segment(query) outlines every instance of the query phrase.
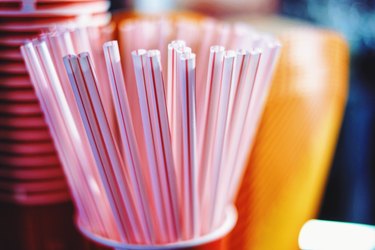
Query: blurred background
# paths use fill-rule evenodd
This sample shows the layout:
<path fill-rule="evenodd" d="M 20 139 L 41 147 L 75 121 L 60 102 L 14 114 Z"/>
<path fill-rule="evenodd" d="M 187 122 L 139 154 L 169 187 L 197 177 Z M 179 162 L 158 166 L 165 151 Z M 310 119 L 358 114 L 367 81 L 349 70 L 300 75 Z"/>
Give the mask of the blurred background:
<path fill-rule="evenodd" d="M 249 163 L 237 203 L 240 214 L 240 222 L 232 237 L 231 249 L 297 249 L 298 232 L 305 221 L 312 218 L 375 225 L 375 157 L 373 151 L 375 142 L 375 0 L 160 0 L 156 1 L 134 0 L 112 0 L 110 10 L 114 16 L 123 11 L 135 11 L 159 14 L 170 11 L 192 11 L 223 20 L 247 22 L 257 27 L 272 31 L 279 36 L 283 44 L 283 50 L 268 101 Z M 0 249 L 95 249 L 99 247 L 85 241 L 76 230 L 73 222 L 74 210 L 70 202 L 45 206 L 20 206 L 2 201 L 0 205 L 1 234 Z M 276 239 L 274 245 L 267 245 L 270 237 Z M 50 239 L 46 245 L 45 237 Z"/>
<path fill-rule="evenodd" d="M 345 37 L 350 46 L 350 85 L 348 99 L 343 122 L 325 194 L 320 213 L 321 218 L 326 219 L 375 224 L 375 181 L 375 159 L 372 150 L 375 140 L 374 100 L 375 88 L 375 76 L 373 72 L 375 65 L 375 1 L 315 1 L 309 0 L 297 1 L 290 0 L 282 2 L 279 12 L 283 15 L 308 21 L 318 26 L 330 28 L 339 32 Z"/>

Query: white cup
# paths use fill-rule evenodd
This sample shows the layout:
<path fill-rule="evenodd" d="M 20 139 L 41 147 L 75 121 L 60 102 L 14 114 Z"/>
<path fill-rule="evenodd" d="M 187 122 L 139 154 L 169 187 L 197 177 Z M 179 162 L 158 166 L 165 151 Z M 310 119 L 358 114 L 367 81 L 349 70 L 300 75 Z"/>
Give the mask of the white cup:
<path fill-rule="evenodd" d="M 139 245 L 127 244 L 116 241 L 97 235 L 93 233 L 89 230 L 83 227 L 78 218 L 76 222 L 77 225 L 82 234 L 89 239 L 97 243 L 105 246 L 110 247 L 116 250 L 162 250 L 166 249 L 173 250 L 194 250 L 213 249 L 217 250 L 222 249 L 225 244 L 224 239 L 231 231 L 234 227 L 237 221 L 237 209 L 233 206 L 229 206 L 226 213 L 226 218 L 222 225 L 212 232 L 194 239 L 185 241 L 179 241 L 179 242 L 162 245 Z"/>

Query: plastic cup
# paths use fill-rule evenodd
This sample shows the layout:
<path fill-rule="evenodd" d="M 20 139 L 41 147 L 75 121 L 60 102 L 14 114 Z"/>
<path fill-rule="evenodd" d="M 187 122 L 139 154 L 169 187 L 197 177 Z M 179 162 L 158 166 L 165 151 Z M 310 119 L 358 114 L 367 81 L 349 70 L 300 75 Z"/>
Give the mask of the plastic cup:
<path fill-rule="evenodd" d="M 2 102 L 4 103 L 0 103 L 0 115 L 40 115 L 41 113 L 41 109 L 39 103 L 35 102 L 31 103 L 22 103 L 16 102 L 12 103 L 8 103 Z"/>
<path fill-rule="evenodd" d="M 137 245 L 127 244 L 111 240 L 100 236 L 93 233 L 89 230 L 85 228 L 80 222 L 79 218 L 77 218 L 76 224 L 83 235 L 94 242 L 104 246 L 112 248 L 116 250 L 162 250 L 166 249 L 171 250 L 203 250 L 207 249 L 223 250 L 227 249 L 226 242 L 226 236 L 231 232 L 235 225 L 237 221 L 237 211 L 234 206 L 230 206 L 227 210 L 226 218 L 223 224 L 214 231 L 210 233 L 195 239 L 162 245 L 152 245 L 154 246 L 146 245 Z"/>
<path fill-rule="evenodd" d="M 0 15 L 8 17 L 12 17 L 16 16 L 20 17 L 29 16 L 39 17 L 50 16 L 52 17 L 57 16 L 65 16 L 80 15 L 105 12 L 109 9 L 110 5 L 109 1 L 92 1 L 88 2 L 68 3 L 70 2 L 63 3 L 59 2 L 51 3 L 38 3 L 37 6 L 29 6 L 29 9 L 25 9 L 20 6 L 18 8 L 14 8 L 10 10 L 9 7 L 4 8 L 0 8 Z"/>
<path fill-rule="evenodd" d="M 0 140 L 7 141 L 12 141 L 20 143 L 29 143 L 51 141 L 51 136 L 48 130 L 44 129 L 21 129 L 23 130 L 15 129 L 8 129 L 0 128 Z M 0 151 L 0 156 L 1 154 L 1 149 Z M 0 116 L 1 118 L 1 113 Z"/>
<path fill-rule="evenodd" d="M 53 192 L 47 193 L 49 192 L 41 193 L 30 194 L 23 192 L 0 192 L 0 202 L 4 202 L 22 205 L 42 205 L 58 203 L 65 202 L 71 199 L 70 194 L 67 188 L 65 188 L 58 190 L 54 190 Z"/>
<path fill-rule="evenodd" d="M 254 249 L 299 249 L 297 244 L 299 232 L 303 224 L 308 220 L 317 216 L 342 120 L 346 101 L 348 66 L 348 50 L 344 40 L 340 36 L 333 32 L 305 27 L 293 27 L 287 26 L 284 31 L 278 24 L 283 20 L 273 23 L 280 33 L 280 38 L 283 45 L 280 58 L 256 137 L 236 203 L 239 215 L 239 221 L 230 239 L 231 249 L 241 250 Z"/>
<path fill-rule="evenodd" d="M 32 88 L 28 89 L 7 88 L 6 88 L 1 88 L 2 90 L 0 96 L 1 100 L 7 101 L 10 102 L 32 102 L 36 100 L 36 96 L 34 91 Z"/>
<path fill-rule="evenodd" d="M 49 154 L 24 155 L 20 155 L 2 154 L 0 152 L 0 163 L 1 161 L 4 167 L 15 168 L 29 169 L 32 168 L 40 168 L 54 166 L 59 165 L 60 162 L 58 157 L 55 153 Z"/>
<path fill-rule="evenodd" d="M 32 86 L 31 82 L 28 76 L 25 75 L 21 76 L 22 75 L 12 76 L 0 74 L 0 88 L 10 88 L 14 89 L 31 88 Z M 0 48 L 0 55 L 6 55 L 6 51 L 5 51 Z M 13 58 L 14 57 L 19 55 L 12 54 Z"/>
<path fill-rule="evenodd" d="M 12 180 L 4 179 L 0 178 L 0 192 L 4 191 L 5 192 L 21 193 L 38 192 L 49 192 L 52 190 L 60 190 L 65 188 L 67 191 L 67 184 L 65 179 L 63 178 L 58 178 L 50 180 L 26 181 Z"/>
<path fill-rule="evenodd" d="M 56 166 L 51 166 L 43 168 L 33 169 L 25 169 L 7 168 L 3 168 L 3 166 L 0 170 L 0 176 L 1 178 L 17 180 L 32 180 L 49 179 L 62 178 L 64 175 L 63 170 L 62 170 L 60 165 L 54 165 Z"/>
<path fill-rule="evenodd" d="M 14 250 L 45 249 L 54 249 L 65 250 L 80 249 L 78 250 L 86 249 L 86 242 L 75 227 L 72 217 L 74 212 L 74 207 L 71 202 L 55 203 L 53 204 L 28 206 L 6 202 L 0 202 L 0 229 L 2 233 L 0 234 L 1 249 Z"/>
<path fill-rule="evenodd" d="M 37 142 L 33 141 L 29 142 L 20 142 L 16 141 L 4 142 L 0 141 L 0 154 L 19 155 L 34 155 L 51 154 L 56 153 L 53 143 L 49 141 L 45 142 Z"/>

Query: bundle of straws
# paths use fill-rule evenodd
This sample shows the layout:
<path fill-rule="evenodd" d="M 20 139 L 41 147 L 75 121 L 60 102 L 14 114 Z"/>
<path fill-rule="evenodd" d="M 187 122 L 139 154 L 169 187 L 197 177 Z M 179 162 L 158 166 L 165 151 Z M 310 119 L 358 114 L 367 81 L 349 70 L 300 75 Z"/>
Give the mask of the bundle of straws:
<path fill-rule="evenodd" d="M 24 45 L 21 50 L 65 171 L 78 211 L 78 222 L 81 227 L 103 237 L 127 243 L 148 245 L 169 243 L 193 239 L 211 233 L 225 221 L 226 209 L 233 203 L 255 132 L 280 46 L 274 38 L 257 32 L 244 24 L 225 25 L 212 20 L 186 21 L 154 20 L 127 21 L 120 27 L 121 53 L 117 40 L 104 43 L 102 53 L 92 53 L 98 47 L 96 42 L 90 43 L 89 34 L 85 28 L 54 31 Z M 189 37 L 197 54 L 180 39 Z M 152 45 L 161 50 L 148 49 Z M 225 46 L 238 50 L 225 50 Z M 203 28 L 206 32 L 197 35 Z M 79 39 L 75 39 L 75 34 L 80 34 Z M 140 45 L 147 49 L 138 49 Z"/>

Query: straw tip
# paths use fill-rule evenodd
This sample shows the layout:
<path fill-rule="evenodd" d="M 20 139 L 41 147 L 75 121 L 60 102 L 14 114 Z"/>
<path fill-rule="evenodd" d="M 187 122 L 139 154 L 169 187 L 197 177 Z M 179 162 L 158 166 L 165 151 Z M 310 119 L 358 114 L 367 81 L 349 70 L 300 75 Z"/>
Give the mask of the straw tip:
<path fill-rule="evenodd" d="M 172 40 L 174 41 L 170 42 L 168 46 L 175 47 L 182 47 L 186 46 L 186 42 L 183 40 Z"/>
<path fill-rule="evenodd" d="M 85 51 L 78 54 L 79 59 L 80 58 L 86 58 L 90 57 L 89 52 Z"/>
<path fill-rule="evenodd" d="M 194 53 L 182 53 L 180 57 L 180 60 L 195 60 L 196 58 L 196 54 Z"/>
<path fill-rule="evenodd" d="M 30 41 L 27 42 L 20 47 L 21 49 L 21 51 L 26 49 L 29 50 L 33 48 L 33 43 Z"/>
<path fill-rule="evenodd" d="M 75 63 L 76 59 L 77 61 L 77 56 L 75 55 L 69 54 L 65 56 L 64 55 L 63 60 L 66 70 L 68 74 L 72 74 L 73 72 L 73 68 L 72 68 Z"/>
<path fill-rule="evenodd" d="M 139 50 L 135 50 L 131 52 L 132 56 L 142 56 L 147 54 L 147 50 L 143 49 L 137 49 Z"/>
<path fill-rule="evenodd" d="M 250 54 L 255 56 L 256 55 L 262 54 L 264 51 L 264 50 L 260 48 L 256 48 L 250 51 Z"/>
<path fill-rule="evenodd" d="M 192 49 L 189 47 L 178 47 L 180 48 L 176 48 L 177 55 L 178 54 L 180 55 L 185 54 L 190 54 L 192 53 Z"/>
<path fill-rule="evenodd" d="M 215 53 L 224 52 L 225 50 L 224 46 L 219 45 L 215 45 L 210 47 L 210 52 Z"/>
<path fill-rule="evenodd" d="M 64 56 L 63 57 L 64 62 L 66 60 L 70 60 L 76 58 L 77 58 L 77 56 L 73 54 L 69 54 Z"/>
<path fill-rule="evenodd" d="M 237 55 L 239 55 L 243 56 L 249 54 L 249 51 L 246 49 L 239 49 L 236 51 Z"/>
<path fill-rule="evenodd" d="M 92 70 L 91 67 L 90 63 L 91 61 L 90 56 L 88 52 L 83 52 L 79 54 L 78 57 L 79 62 L 81 70 L 84 72 L 90 71 Z"/>
<path fill-rule="evenodd" d="M 148 50 L 147 53 L 147 57 L 160 57 L 160 51 L 155 49 L 151 50 Z"/>
<path fill-rule="evenodd" d="M 225 50 L 225 54 L 224 57 L 227 58 L 234 58 L 236 56 L 236 52 L 233 50 L 227 50 L 226 52 Z"/>
<path fill-rule="evenodd" d="M 117 40 L 111 40 L 113 41 L 109 41 L 103 44 L 103 48 L 106 59 L 107 57 L 110 58 L 116 62 L 119 62 L 120 60 L 120 53 L 119 49 L 118 42 Z M 108 60 L 107 58 L 106 60 Z"/>
<path fill-rule="evenodd" d="M 103 48 L 118 47 L 118 43 L 117 40 L 111 40 L 113 41 L 108 41 L 103 44 Z"/>
<path fill-rule="evenodd" d="M 47 45 L 45 40 L 36 40 L 32 42 L 34 43 L 33 44 L 36 49 L 43 48 L 43 49 L 47 49 Z"/>

